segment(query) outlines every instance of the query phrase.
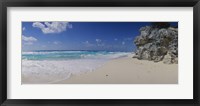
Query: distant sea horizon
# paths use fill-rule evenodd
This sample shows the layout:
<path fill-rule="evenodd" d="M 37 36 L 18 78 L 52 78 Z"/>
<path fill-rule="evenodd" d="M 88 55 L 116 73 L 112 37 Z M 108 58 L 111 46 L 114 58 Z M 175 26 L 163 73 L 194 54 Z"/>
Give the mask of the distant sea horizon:
<path fill-rule="evenodd" d="M 118 51 L 114 51 L 98 50 L 35 50 L 31 51 L 23 51 L 22 54 L 22 59 L 25 60 L 64 60 L 81 59 L 112 59 L 122 57 L 127 56 L 125 55 L 132 53 L 130 52 Z"/>
<path fill-rule="evenodd" d="M 57 49 L 51 50 L 44 50 L 40 49 L 42 50 L 22 50 L 22 52 L 26 52 L 39 51 L 101 51 L 114 52 L 134 52 L 135 50 L 130 51 L 118 50 L 75 50 L 71 49 L 67 50 L 68 49 L 56 50 Z"/>

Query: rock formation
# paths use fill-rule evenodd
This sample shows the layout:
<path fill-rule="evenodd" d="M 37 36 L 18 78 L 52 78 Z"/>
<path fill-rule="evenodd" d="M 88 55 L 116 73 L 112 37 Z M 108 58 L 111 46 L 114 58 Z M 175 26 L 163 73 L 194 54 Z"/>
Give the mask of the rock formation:
<path fill-rule="evenodd" d="M 164 27 L 157 25 L 159 24 L 153 25 L 152 23 L 152 26 L 148 26 L 142 27 L 140 29 L 140 35 L 135 38 L 134 41 L 134 42 L 137 47 L 137 49 L 133 58 L 143 59 L 144 60 L 148 60 L 156 62 L 162 61 L 167 64 L 178 63 L 178 28 L 171 27 L 166 24 L 165 23 Z"/>

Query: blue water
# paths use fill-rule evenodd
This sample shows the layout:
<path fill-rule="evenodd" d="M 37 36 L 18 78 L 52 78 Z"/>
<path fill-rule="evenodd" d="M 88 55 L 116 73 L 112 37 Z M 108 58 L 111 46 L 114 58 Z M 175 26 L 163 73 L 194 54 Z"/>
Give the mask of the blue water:
<path fill-rule="evenodd" d="M 54 50 L 48 51 L 43 50 L 39 51 L 34 51 L 26 52 L 22 52 L 22 59 L 25 60 L 66 60 L 83 59 L 111 59 L 123 57 L 128 55 L 130 53 L 126 52 L 117 52 L 101 51 L 64 51 Z"/>

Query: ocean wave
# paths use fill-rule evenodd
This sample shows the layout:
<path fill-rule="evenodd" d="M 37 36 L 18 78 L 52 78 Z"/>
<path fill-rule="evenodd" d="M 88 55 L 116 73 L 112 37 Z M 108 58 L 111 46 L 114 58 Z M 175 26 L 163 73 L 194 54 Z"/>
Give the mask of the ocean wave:
<path fill-rule="evenodd" d="M 22 55 L 22 59 L 27 60 L 63 60 L 80 59 L 113 59 L 126 56 L 131 53 L 123 52 L 114 52 L 98 51 L 47 51 L 43 52 L 39 51 L 40 52 L 23 52 Z"/>
<path fill-rule="evenodd" d="M 127 55 L 131 53 L 111 53 L 109 54 L 97 54 L 93 55 L 89 54 L 85 55 L 81 55 L 82 58 L 91 59 L 114 59 L 127 56 Z"/>

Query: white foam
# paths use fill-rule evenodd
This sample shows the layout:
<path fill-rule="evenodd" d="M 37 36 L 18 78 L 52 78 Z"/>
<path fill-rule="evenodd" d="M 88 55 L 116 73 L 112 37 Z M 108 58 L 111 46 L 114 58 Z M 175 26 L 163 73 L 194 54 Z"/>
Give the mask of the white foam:
<path fill-rule="evenodd" d="M 90 60 L 81 59 L 77 60 L 70 60 L 60 61 L 62 60 L 56 61 L 46 61 L 48 60 L 40 61 L 26 60 L 22 60 L 22 75 L 23 77 L 29 79 L 26 81 L 21 82 L 23 83 L 50 83 L 62 80 L 67 79 L 72 75 L 80 74 L 85 73 L 89 71 L 92 71 L 104 64 L 107 61 L 103 60 Z"/>
<path fill-rule="evenodd" d="M 104 54 L 100 54 L 92 55 L 91 54 L 85 55 L 81 55 L 81 57 L 88 59 L 114 59 L 127 56 L 131 53 L 119 52 L 117 53 Z"/>

